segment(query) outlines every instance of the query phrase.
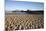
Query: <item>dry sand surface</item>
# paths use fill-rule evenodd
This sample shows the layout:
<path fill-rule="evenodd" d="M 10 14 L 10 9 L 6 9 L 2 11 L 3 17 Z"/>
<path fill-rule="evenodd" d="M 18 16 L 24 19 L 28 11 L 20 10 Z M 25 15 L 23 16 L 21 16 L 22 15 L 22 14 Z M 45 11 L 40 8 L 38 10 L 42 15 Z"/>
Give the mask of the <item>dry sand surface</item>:
<path fill-rule="evenodd" d="M 14 15 L 6 15 L 5 18 L 5 27 L 6 31 L 9 31 L 20 30 L 33 29 L 37 29 L 44 28 L 44 24 L 43 15 L 33 14 L 16 14 Z"/>

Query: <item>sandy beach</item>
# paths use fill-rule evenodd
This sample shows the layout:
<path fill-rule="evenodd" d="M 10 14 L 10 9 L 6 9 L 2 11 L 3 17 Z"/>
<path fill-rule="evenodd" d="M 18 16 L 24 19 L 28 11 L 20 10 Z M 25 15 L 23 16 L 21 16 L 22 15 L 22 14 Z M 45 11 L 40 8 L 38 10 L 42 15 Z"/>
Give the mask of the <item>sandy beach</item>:
<path fill-rule="evenodd" d="M 10 30 L 8 31 L 13 30 L 11 31 L 16 30 L 20 30 L 33 29 L 37 29 L 44 28 L 44 24 L 43 15 L 41 14 L 15 14 L 13 15 L 6 15 L 5 18 L 5 26 L 6 30 Z"/>

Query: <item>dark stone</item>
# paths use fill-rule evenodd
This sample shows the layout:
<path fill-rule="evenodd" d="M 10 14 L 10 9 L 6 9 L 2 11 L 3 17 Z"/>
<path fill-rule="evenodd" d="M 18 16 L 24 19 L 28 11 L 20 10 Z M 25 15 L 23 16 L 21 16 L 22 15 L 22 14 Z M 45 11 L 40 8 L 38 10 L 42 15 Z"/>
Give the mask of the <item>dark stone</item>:
<path fill-rule="evenodd" d="M 24 28 L 22 25 L 21 29 L 23 30 Z"/>
<path fill-rule="evenodd" d="M 5 31 L 8 31 L 8 28 L 5 28 Z"/>

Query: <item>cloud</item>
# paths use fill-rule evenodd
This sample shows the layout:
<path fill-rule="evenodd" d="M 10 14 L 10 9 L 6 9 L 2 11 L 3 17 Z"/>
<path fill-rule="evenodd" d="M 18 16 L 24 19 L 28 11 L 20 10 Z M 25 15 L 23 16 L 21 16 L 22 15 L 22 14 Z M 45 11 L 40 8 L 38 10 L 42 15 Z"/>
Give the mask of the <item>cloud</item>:
<path fill-rule="evenodd" d="M 12 0 L 15 1 L 24 1 L 35 2 L 44 2 L 44 0 Z"/>

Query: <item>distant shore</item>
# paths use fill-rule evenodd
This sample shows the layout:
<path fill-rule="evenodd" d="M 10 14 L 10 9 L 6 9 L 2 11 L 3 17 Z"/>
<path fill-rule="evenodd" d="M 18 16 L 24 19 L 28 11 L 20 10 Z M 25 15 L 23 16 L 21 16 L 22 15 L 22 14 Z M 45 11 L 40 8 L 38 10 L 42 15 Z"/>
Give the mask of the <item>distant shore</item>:
<path fill-rule="evenodd" d="M 9 12 L 5 12 L 5 15 L 8 15 L 13 14 L 11 15 L 18 14 L 44 14 L 44 11 L 11 11 Z"/>

